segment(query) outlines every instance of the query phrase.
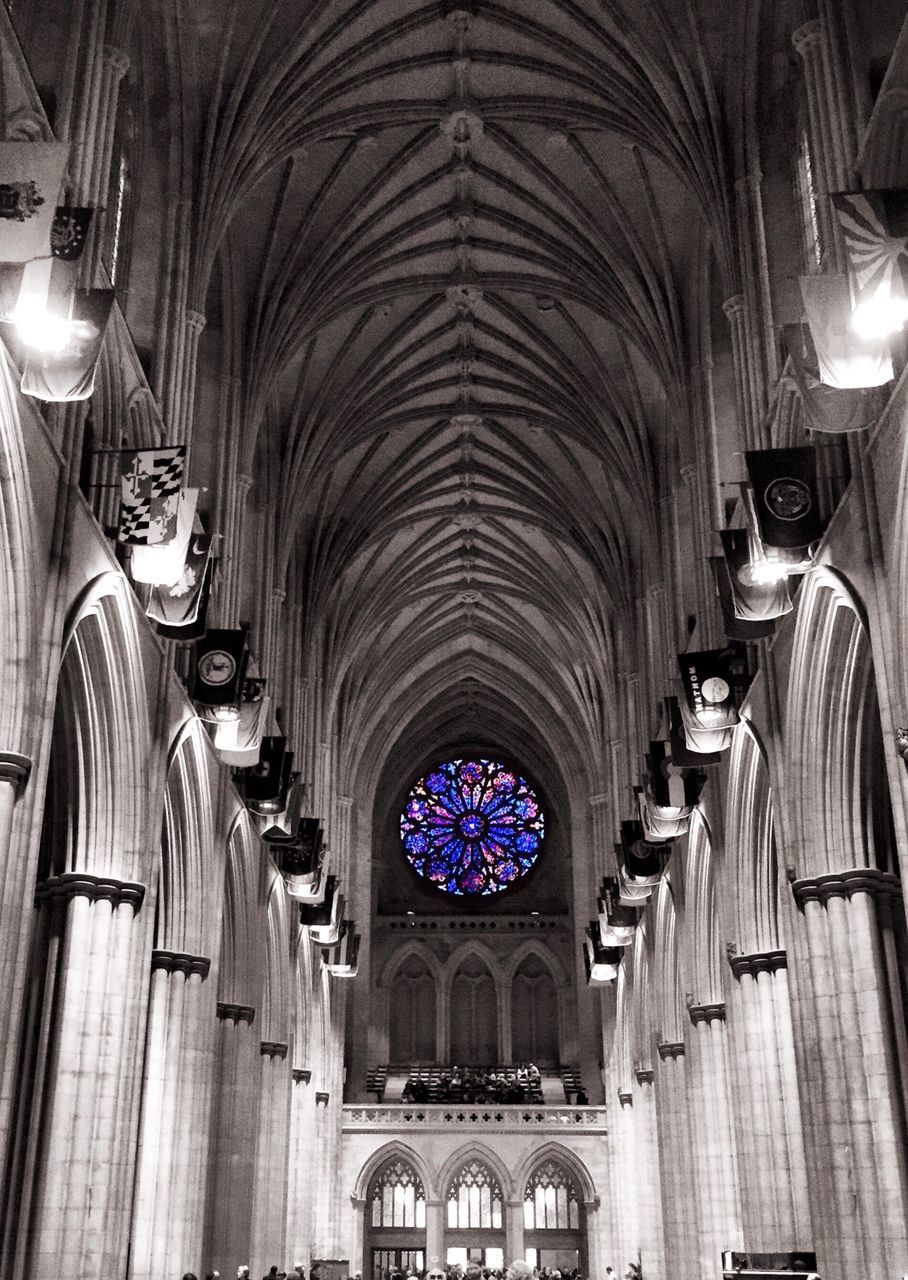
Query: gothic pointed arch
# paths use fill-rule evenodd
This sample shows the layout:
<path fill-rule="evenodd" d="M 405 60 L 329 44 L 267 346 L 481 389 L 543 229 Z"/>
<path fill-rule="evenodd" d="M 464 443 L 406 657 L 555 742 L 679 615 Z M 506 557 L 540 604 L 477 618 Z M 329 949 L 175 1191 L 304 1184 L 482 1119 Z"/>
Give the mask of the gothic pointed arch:
<path fill-rule="evenodd" d="M 538 1066 L 555 1067 L 561 1061 L 562 1021 L 564 1016 L 563 993 L 566 984 L 562 966 L 550 949 L 537 941 L 527 939 L 510 957 L 502 976 L 510 1006 L 511 1058 L 516 1062 L 535 1062 Z"/>
<path fill-rule="evenodd" d="M 449 959 L 445 968 L 445 983 L 450 1023 L 449 1043 L 452 1060 L 456 1062 L 490 1065 L 500 1060 L 500 1039 L 503 993 L 501 988 L 499 968 L 493 953 L 482 944 L 471 942 L 457 949 Z"/>
<path fill-rule="evenodd" d="M 382 982 L 388 1003 L 388 1059 L 394 1063 L 430 1063 L 438 1060 L 437 1018 L 438 994 L 436 983 L 438 960 L 429 949 L 417 940 L 413 940 L 400 950 L 393 953 L 385 967 L 386 978 Z"/>

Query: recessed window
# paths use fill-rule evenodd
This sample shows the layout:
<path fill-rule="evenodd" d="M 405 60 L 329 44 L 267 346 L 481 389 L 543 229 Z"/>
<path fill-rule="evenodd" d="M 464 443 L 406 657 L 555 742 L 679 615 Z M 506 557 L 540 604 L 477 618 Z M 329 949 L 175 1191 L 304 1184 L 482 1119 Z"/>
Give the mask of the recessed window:
<path fill-rule="evenodd" d="M 544 818 L 536 793 L 525 779 L 500 762 L 479 758 L 445 761 L 427 772 L 411 789 L 400 822 L 401 837 L 408 860 L 417 873 L 441 891 L 456 895 L 489 895 L 510 888 L 535 865 L 544 840 Z"/>

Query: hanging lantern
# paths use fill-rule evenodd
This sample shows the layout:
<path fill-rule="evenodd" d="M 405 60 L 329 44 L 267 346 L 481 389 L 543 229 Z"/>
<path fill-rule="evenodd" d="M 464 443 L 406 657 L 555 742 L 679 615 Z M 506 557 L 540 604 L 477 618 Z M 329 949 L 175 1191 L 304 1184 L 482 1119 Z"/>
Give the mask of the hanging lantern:
<path fill-rule="evenodd" d="M 614 878 L 605 878 L 602 884 L 601 893 L 597 901 L 599 916 L 598 925 L 600 942 L 605 947 L 623 947 L 632 943 L 638 923 L 637 911 L 635 907 L 621 904 L 618 881 Z"/>
<path fill-rule="evenodd" d="M 609 983 L 617 978 L 623 953 L 621 948 L 603 946 L 599 938 L 598 921 L 592 921 L 586 932 L 586 938 L 584 942 L 584 959 L 588 985 Z"/>
<path fill-rule="evenodd" d="M 341 935 L 337 943 L 328 950 L 323 950 L 322 957 L 329 974 L 335 977 L 355 977 L 358 970 L 358 958 L 360 942 L 360 936 L 355 929 L 355 922 L 348 920 L 343 920 L 341 928 Z"/>
<path fill-rule="evenodd" d="M 310 940 L 315 944 L 321 946 L 330 946 L 336 944 L 340 938 L 343 921 L 344 895 L 339 891 L 339 884 L 336 877 L 328 876 L 324 900 L 320 905 L 300 905 L 300 920 L 302 925 L 308 928 Z"/>
<path fill-rule="evenodd" d="M 304 903 L 317 904 L 323 891 L 323 857 L 324 853 L 321 828 L 317 817 L 299 818 L 295 832 L 287 832 L 275 825 L 262 833 L 262 841 L 267 844 L 285 884 L 289 897 Z"/>

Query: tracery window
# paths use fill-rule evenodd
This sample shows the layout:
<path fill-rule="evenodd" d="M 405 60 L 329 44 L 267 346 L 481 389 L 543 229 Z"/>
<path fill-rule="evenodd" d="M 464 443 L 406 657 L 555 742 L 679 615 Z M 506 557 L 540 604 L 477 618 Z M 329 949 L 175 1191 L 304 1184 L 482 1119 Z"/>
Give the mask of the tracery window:
<path fill-rule="evenodd" d="M 502 1211 L 503 1197 L 501 1188 L 493 1173 L 481 1162 L 475 1159 L 467 1162 L 454 1177 L 449 1186 L 447 1196 L 447 1223 L 449 1228 L 472 1228 L 501 1229 L 503 1221 Z"/>
<path fill-rule="evenodd" d="M 526 1184 L 524 1204 L 524 1224 L 526 1230 L 578 1230 L 580 1226 L 580 1198 L 576 1183 L 566 1168 L 555 1160 L 547 1159 L 533 1173 Z"/>
<path fill-rule="evenodd" d="M 544 836 L 544 817 L 536 794 L 526 780 L 499 762 L 478 758 L 441 762 L 418 780 L 410 792 L 400 820 L 401 837 L 408 860 L 417 873 L 441 891 L 457 895 L 487 895 L 505 890 L 532 868 L 540 852 Z"/>
<path fill-rule="evenodd" d="M 371 1190 L 371 1226 L 378 1228 L 426 1228 L 426 1203 L 423 1185 L 417 1173 L 405 1160 L 398 1158 L 386 1165 L 373 1180 Z"/>

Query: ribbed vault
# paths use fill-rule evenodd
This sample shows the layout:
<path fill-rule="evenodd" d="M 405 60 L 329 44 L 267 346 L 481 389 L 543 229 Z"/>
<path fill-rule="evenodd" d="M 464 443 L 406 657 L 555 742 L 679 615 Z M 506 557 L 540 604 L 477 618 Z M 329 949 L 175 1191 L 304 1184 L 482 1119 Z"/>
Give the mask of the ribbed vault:
<path fill-rule="evenodd" d="M 520 743 L 544 722 L 597 770 L 607 726 L 616 654 L 642 588 L 663 576 L 660 499 L 689 433 L 688 374 L 694 323 L 710 261 L 731 287 L 734 256 L 718 86 L 734 24 L 716 6 L 618 0 L 544 0 L 516 7 L 483 0 L 320 0 L 292 18 L 295 6 L 236 5 L 201 28 L 208 111 L 198 197 L 197 304 L 233 355 L 225 374 L 243 376 L 246 431 L 241 469 L 261 479 L 283 512 L 274 550 L 279 574 L 304 600 L 304 644 L 346 738 L 348 771 L 387 748 L 388 729 L 426 706 L 440 740 L 488 738 L 471 713 L 470 681 L 483 682 L 487 705 Z"/>

